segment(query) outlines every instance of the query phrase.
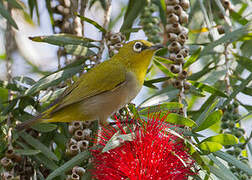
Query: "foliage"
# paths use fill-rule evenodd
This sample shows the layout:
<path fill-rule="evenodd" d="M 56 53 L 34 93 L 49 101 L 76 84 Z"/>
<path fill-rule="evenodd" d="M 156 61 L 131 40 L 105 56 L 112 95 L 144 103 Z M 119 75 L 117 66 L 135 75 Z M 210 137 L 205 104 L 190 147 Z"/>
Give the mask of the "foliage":
<path fill-rule="evenodd" d="M 172 72 L 170 67 L 173 62 L 169 57 L 168 47 L 161 49 L 153 59 L 154 66 L 151 66 L 144 84 L 148 89 L 148 96 L 142 98 L 138 106 L 131 104 L 119 111 L 120 116 L 125 117 L 125 112 L 133 117 L 146 120 L 151 113 L 157 112 L 170 113 L 164 121 L 178 126 L 170 131 L 184 140 L 191 156 L 196 162 L 199 169 L 199 174 L 195 175 L 195 179 L 210 179 L 214 177 L 221 179 L 237 179 L 237 175 L 246 179 L 252 176 L 251 161 L 247 158 L 252 155 L 251 132 L 244 132 L 252 129 L 243 130 L 245 120 L 251 121 L 252 104 L 241 98 L 241 94 L 251 99 L 252 93 L 252 72 L 251 45 L 252 39 L 251 6 L 241 0 L 227 1 L 233 3 L 233 7 L 229 8 L 222 4 L 220 0 L 211 1 L 191 0 L 190 16 L 188 25 L 189 31 L 189 38 L 186 43 L 190 52 L 183 67 L 189 73 L 187 78 L 191 86 L 186 93 L 186 99 L 180 104 L 178 96 L 179 90 L 172 86 L 172 79 L 177 78 L 178 74 Z M 168 46 L 165 28 L 167 24 L 165 0 L 139 1 L 129 0 L 127 4 L 120 4 L 126 12 L 115 17 L 109 18 L 109 29 L 105 25 L 84 16 L 80 13 L 69 13 L 72 19 L 79 17 L 82 24 L 86 22 L 92 25 L 101 35 L 102 39 L 98 40 L 87 37 L 81 37 L 64 27 L 64 19 L 70 17 L 60 11 L 58 6 L 52 7 L 50 1 L 45 0 L 46 8 L 50 17 L 51 27 L 55 30 L 53 35 L 33 36 L 29 39 L 38 43 L 44 43 L 56 46 L 61 50 L 58 54 L 59 58 L 65 57 L 64 67 L 60 62 L 57 70 L 48 72 L 30 62 L 32 76 L 27 74 L 11 78 L 11 80 L 0 80 L 0 158 L 3 159 L 10 148 L 10 138 L 15 154 L 21 156 L 23 161 L 31 162 L 34 166 L 32 173 L 24 170 L 29 175 L 37 174 L 38 179 L 65 179 L 74 166 L 84 167 L 86 172 L 81 178 L 86 179 L 91 179 L 88 170 L 92 167 L 88 160 L 92 156 L 88 150 L 84 150 L 72 156 L 67 153 L 72 144 L 68 145 L 72 136 L 70 129 L 71 125 L 64 123 L 39 124 L 24 132 L 19 132 L 15 130 L 16 123 L 25 121 L 33 117 L 36 113 L 41 112 L 59 96 L 65 89 L 69 85 L 77 79 L 81 74 L 86 72 L 96 64 L 100 62 L 105 46 L 109 47 L 108 38 L 109 30 L 118 24 L 119 19 L 124 21 L 119 30 L 127 40 L 131 40 L 133 34 L 141 29 L 148 30 L 149 21 L 156 20 L 151 24 L 159 31 L 148 35 L 149 40 L 159 33 L 160 37 L 154 38 L 154 42 L 162 40 L 163 45 Z M 0 0 L 0 18 L 18 31 L 17 17 L 13 16 L 13 12 L 22 12 L 22 17 L 27 20 L 38 19 L 37 25 L 42 19 L 40 7 L 37 0 L 28 0 L 27 4 L 18 0 Z M 110 5 L 106 0 L 91 0 L 86 5 L 86 11 L 90 11 L 94 7 L 107 12 Z M 94 139 L 98 126 L 98 122 L 93 122 L 88 128 L 92 130 L 91 135 Z M 0 57 L 3 63 L 7 62 L 9 55 L 7 50 Z M 61 24 L 55 19 L 54 14 L 60 14 L 63 18 Z M 183 107 L 187 108 L 188 117 L 184 117 L 180 112 Z M 207 135 L 205 130 L 213 130 L 216 134 L 211 136 Z M 147 11 L 151 4 L 155 6 L 154 11 Z M 7 170 L 1 163 L 0 168 L 1 173 Z M 35 80 L 34 75 L 40 75 L 41 79 Z M 60 27 L 60 34 L 55 31 L 56 27 Z M 26 56 L 17 50 L 18 56 Z M 90 147 L 95 148 L 91 140 Z M 72 8 L 66 5 L 65 10 Z M 162 72 L 161 78 L 156 76 Z M 15 58 L 14 52 L 10 58 Z M 142 14 L 152 12 L 146 16 Z"/>

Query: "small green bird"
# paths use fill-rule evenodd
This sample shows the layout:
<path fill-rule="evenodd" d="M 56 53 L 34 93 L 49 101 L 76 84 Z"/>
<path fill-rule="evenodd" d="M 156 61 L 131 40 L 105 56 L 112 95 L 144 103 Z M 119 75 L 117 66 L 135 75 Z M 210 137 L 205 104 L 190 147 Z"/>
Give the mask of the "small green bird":
<path fill-rule="evenodd" d="M 32 119 L 17 125 L 17 129 L 21 130 L 30 126 L 36 123 L 53 122 L 91 121 L 98 120 L 101 125 L 105 125 L 109 116 L 122 107 L 133 100 L 137 95 L 142 87 L 147 70 L 155 51 L 161 48 L 161 45 L 156 45 L 144 40 L 136 40 L 125 44 L 112 58 L 96 66 L 80 77 L 74 84 L 67 88 L 53 104 L 48 109 Z"/>

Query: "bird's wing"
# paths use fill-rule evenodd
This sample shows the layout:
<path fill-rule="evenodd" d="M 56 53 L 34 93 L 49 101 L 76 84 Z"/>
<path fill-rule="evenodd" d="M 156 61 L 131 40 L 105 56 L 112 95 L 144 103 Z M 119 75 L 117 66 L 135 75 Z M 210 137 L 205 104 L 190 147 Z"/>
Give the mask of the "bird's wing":
<path fill-rule="evenodd" d="M 108 63 L 110 61 L 106 61 L 103 63 L 98 65 L 94 68 L 93 68 L 86 73 L 81 76 L 74 84 L 67 89 L 65 91 L 50 109 L 49 112 L 51 114 L 65 107 L 78 102 L 85 100 L 85 99 L 90 97 L 95 96 L 106 91 L 112 91 L 125 82 L 126 78 L 126 71 L 124 67 L 123 69 L 123 66 L 116 62 L 112 62 Z"/>

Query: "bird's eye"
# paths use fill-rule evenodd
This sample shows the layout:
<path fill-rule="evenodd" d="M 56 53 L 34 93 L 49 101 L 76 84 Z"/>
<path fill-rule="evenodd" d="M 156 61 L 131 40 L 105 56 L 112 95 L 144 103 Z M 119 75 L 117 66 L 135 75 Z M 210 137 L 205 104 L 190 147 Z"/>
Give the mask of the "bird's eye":
<path fill-rule="evenodd" d="M 136 52 L 141 52 L 142 50 L 143 44 L 140 42 L 136 42 L 133 47 L 133 50 Z"/>

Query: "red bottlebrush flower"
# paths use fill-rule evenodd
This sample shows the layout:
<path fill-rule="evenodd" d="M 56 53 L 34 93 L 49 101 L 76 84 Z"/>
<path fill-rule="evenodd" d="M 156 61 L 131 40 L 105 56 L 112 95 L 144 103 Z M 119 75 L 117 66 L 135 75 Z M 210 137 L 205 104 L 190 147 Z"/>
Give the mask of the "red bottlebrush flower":
<path fill-rule="evenodd" d="M 121 180 L 125 179 L 136 180 L 151 180 L 149 179 L 158 180 L 182 180 L 187 179 L 188 176 L 194 174 L 191 169 L 193 167 L 194 161 L 190 159 L 190 157 L 185 150 L 183 142 L 173 135 L 167 132 L 168 125 L 162 121 L 166 118 L 164 117 L 160 119 L 158 115 L 148 120 L 146 126 L 140 128 L 131 133 L 132 137 L 132 141 L 124 141 L 121 145 L 109 150 L 106 152 L 102 152 L 99 150 L 93 151 L 94 161 L 93 160 L 94 168 L 92 173 L 95 178 L 99 180 Z M 113 129 L 108 129 L 102 132 L 101 136 L 102 145 L 105 145 L 115 132 Z M 122 132 L 122 134 L 126 134 L 120 124 L 118 124 L 119 128 Z"/>

